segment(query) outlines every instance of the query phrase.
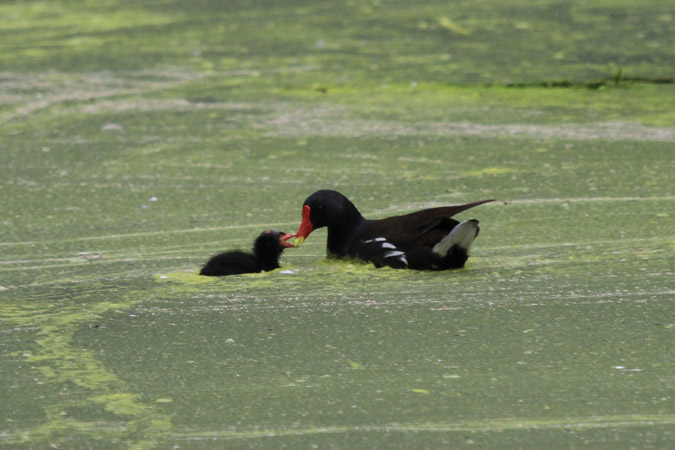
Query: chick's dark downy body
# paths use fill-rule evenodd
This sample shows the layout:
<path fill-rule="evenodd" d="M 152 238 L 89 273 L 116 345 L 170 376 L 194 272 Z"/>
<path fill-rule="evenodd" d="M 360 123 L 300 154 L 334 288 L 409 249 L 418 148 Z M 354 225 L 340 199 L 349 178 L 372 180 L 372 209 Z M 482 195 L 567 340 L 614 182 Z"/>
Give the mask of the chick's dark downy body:
<path fill-rule="evenodd" d="M 285 248 L 294 246 L 286 242 L 294 235 L 274 230 L 266 230 L 255 241 L 252 254 L 239 250 L 227 251 L 214 256 L 201 268 L 200 275 L 209 276 L 221 276 L 248 273 L 258 273 L 264 271 L 270 271 L 279 268 L 279 259 Z"/>

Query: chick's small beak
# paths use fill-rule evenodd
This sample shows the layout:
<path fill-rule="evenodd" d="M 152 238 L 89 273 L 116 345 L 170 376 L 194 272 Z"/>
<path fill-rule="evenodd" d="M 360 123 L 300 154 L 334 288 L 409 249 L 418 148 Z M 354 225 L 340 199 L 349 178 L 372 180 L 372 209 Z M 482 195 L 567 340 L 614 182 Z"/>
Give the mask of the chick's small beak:
<path fill-rule="evenodd" d="M 280 236 L 279 241 L 282 246 L 287 248 L 291 248 L 294 247 L 294 244 L 287 242 L 290 239 L 296 236 L 296 234 L 294 233 L 287 233 Z"/>
<path fill-rule="evenodd" d="M 313 230 L 313 226 L 310 220 L 310 213 L 311 211 L 309 205 L 304 205 L 302 213 L 302 221 L 299 229 L 295 237 L 295 247 L 299 247 L 306 238 Z"/>

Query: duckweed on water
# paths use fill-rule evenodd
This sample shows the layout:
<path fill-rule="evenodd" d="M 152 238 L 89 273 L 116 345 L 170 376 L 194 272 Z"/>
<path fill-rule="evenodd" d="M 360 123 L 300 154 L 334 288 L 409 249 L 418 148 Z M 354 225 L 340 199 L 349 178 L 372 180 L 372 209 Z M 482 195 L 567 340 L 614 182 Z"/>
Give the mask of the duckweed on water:
<path fill-rule="evenodd" d="M 659 2 L 583 4 L 525 0 L 507 3 L 427 1 L 411 10 L 409 2 L 241 5 L 207 1 L 126 6 L 67 1 L 2 3 L 0 13 L 12 31 L 2 40 L 0 93 L 0 271 L 0 447 L 21 448 L 316 447 L 368 448 L 671 447 L 675 422 L 672 405 L 672 321 L 674 232 L 672 144 L 675 124 L 672 76 L 672 14 Z M 226 248 L 247 248 L 263 229 L 297 230 L 302 200 L 319 187 L 345 192 L 367 217 L 384 217 L 423 208 L 496 197 L 500 202 L 460 216 L 481 220 L 481 231 L 466 268 L 441 274 L 389 269 L 325 258 L 325 234 L 319 229 L 301 248 L 285 251 L 279 271 L 214 279 L 196 274 L 209 256 Z"/>

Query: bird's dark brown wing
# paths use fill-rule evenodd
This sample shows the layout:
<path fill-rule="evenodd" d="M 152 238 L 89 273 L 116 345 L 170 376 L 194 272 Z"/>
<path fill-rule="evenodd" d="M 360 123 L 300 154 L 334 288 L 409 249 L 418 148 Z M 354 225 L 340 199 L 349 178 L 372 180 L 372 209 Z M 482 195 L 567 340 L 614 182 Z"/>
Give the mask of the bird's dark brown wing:
<path fill-rule="evenodd" d="M 362 240 L 373 239 L 379 237 L 383 237 L 400 249 L 405 250 L 413 247 L 426 246 L 432 246 L 443 238 L 458 222 L 451 217 L 463 211 L 496 200 L 488 199 L 460 205 L 432 208 L 398 216 L 372 221 L 360 237 Z"/>

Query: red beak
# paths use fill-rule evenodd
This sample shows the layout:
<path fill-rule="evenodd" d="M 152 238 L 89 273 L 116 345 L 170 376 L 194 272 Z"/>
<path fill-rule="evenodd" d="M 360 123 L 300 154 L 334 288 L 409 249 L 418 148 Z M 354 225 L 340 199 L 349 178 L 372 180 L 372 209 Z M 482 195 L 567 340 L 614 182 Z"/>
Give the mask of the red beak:
<path fill-rule="evenodd" d="M 295 247 L 299 247 L 306 238 L 313 230 L 313 226 L 310 220 L 310 207 L 304 204 L 302 214 L 302 221 L 299 229 L 295 237 Z"/>
<path fill-rule="evenodd" d="M 286 241 L 296 236 L 295 235 L 294 233 L 287 233 L 280 236 L 279 241 L 282 247 L 290 248 L 294 247 L 294 244 L 292 244 Z"/>

